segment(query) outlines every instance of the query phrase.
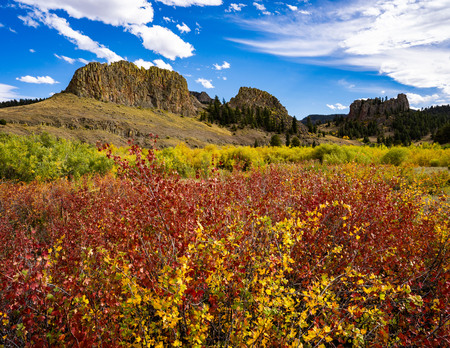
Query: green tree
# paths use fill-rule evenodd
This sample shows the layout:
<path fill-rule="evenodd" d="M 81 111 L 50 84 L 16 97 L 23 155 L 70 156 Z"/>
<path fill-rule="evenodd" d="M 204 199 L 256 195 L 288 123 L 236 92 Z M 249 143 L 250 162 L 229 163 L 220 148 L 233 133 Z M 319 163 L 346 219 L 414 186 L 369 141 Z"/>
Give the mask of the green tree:
<path fill-rule="evenodd" d="M 291 147 L 299 147 L 300 145 L 300 141 L 298 137 L 296 136 L 294 136 L 291 141 Z"/>
<path fill-rule="evenodd" d="M 433 139 L 437 142 L 441 144 L 445 144 L 450 142 L 450 123 L 448 123 L 439 129 L 437 131 Z"/>
<path fill-rule="evenodd" d="M 281 146 L 282 144 L 281 140 L 278 134 L 276 134 L 272 136 L 270 140 L 270 146 L 274 146 L 273 147 L 277 146 Z"/>
<path fill-rule="evenodd" d="M 308 132 L 313 133 L 314 133 L 314 126 L 312 122 L 310 117 L 308 115 L 307 119 L 307 123 L 306 125 L 308 129 Z"/>
<path fill-rule="evenodd" d="M 297 134 L 298 132 L 298 126 L 296 117 L 294 115 L 291 128 L 291 133 L 293 134 Z"/>

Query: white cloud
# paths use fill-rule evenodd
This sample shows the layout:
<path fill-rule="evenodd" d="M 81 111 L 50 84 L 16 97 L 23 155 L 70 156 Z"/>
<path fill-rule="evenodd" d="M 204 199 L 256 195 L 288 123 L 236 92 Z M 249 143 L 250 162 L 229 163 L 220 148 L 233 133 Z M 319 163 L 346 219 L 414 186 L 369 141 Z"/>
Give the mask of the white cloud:
<path fill-rule="evenodd" d="M 262 4 L 257 2 L 253 2 L 253 4 L 256 8 L 256 9 L 260 11 L 264 14 L 266 15 L 270 15 L 271 13 L 266 9 L 265 5 Z"/>
<path fill-rule="evenodd" d="M 201 26 L 197 21 L 196 23 L 196 27 L 195 32 L 196 34 L 200 34 L 202 26 L 201 28 Z"/>
<path fill-rule="evenodd" d="M 3 27 L 5 26 L 1 23 L 0 24 L 0 28 Z M 6 86 L 5 84 L 4 86 Z"/>
<path fill-rule="evenodd" d="M 153 9 L 150 3 L 146 0 L 129 0 L 125 1 L 121 0 L 47 0 L 14 0 L 23 4 L 34 6 L 44 12 L 51 10 L 65 10 L 71 17 L 78 18 L 87 18 L 91 20 L 99 21 L 116 26 L 130 24 L 145 24 L 153 21 Z"/>
<path fill-rule="evenodd" d="M 15 33 L 13 34 L 17 34 L 17 31 L 11 28 L 8 28 L 10 32 Z"/>
<path fill-rule="evenodd" d="M 144 67 L 145 69 L 149 69 L 150 67 L 155 66 L 162 69 L 165 69 L 173 71 L 173 69 L 171 65 L 167 63 L 160 59 L 155 59 L 153 62 L 145 61 L 143 59 L 139 59 L 135 61 L 134 60 L 134 64 L 139 67 Z"/>
<path fill-rule="evenodd" d="M 57 16 L 53 14 L 38 12 L 40 11 L 35 11 L 36 15 L 40 20 L 42 22 L 49 27 L 55 29 L 62 35 L 68 39 L 80 49 L 88 51 L 93 53 L 99 58 L 105 59 L 109 62 L 123 60 L 123 58 L 118 55 L 114 52 L 104 46 L 93 40 L 89 37 L 79 32 L 72 29 L 66 19 Z"/>
<path fill-rule="evenodd" d="M 208 80 L 203 78 L 198 78 L 195 82 L 202 84 L 203 87 L 207 89 L 211 89 L 215 87 L 212 84 L 212 80 Z"/>
<path fill-rule="evenodd" d="M 16 79 L 16 80 L 27 83 L 40 84 L 55 84 L 60 82 L 54 80 L 52 77 L 48 76 L 39 76 L 35 77 L 28 75 L 17 78 Z"/>
<path fill-rule="evenodd" d="M 266 7 L 262 4 L 255 2 L 253 2 L 253 4 L 257 9 L 261 11 L 265 11 L 266 9 Z"/>
<path fill-rule="evenodd" d="M 348 108 L 348 106 L 345 106 L 339 103 L 337 103 L 333 105 L 327 104 L 326 105 L 327 107 L 333 110 L 344 110 Z"/>
<path fill-rule="evenodd" d="M 37 52 L 33 49 L 29 49 L 29 52 L 33 53 Z"/>
<path fill-rule="evenodd" d="M 154 62 L 157 67 L 162 69 L 166 69 L 172 71 L 173 71 L 173 69 L 171 65 L 167 63 L 160 59 L 155 59 Z"/>
<path fill-rule="evenodd" d="M 181 24 L 183 25 L 178 24 L 176 25 L 178 29 L 181 33 L 188 33 L 192 30 L 184 23 Z"/>
<path fill-rule="evenodd" d="M 298 12 L 305 15 L 310 15 L 311 13 L 311 12 L 304 10 L 299 10 Z"/>
<path fill-rule="evenodd" d="M 293 5 L 287 4 L 287 7 L 292 11 L 297 11 L 298 9 L 298 7 Z"/>
<path fill-rule="evenodd" d="M 185 7 L 194 6 L 217 6 L 222 5 L 222 0 L 156 0 L 166 5 L 171 6 Z"/>
<path fill-rule="evenodd" d="M 168 17 L 164 16 L 163 19 L 164 21 L 168 23 L 175 22 L 174 20 Z"/>
<path fill-rule="evenodd" d="M 438 94 L 429 95 L 423 96 L 418 94 L 412 93 L 406 93 L 409 102 L 412 106 L 416 106 L 429 105 L 435 103 L 440 103 L 444 102 Z"/>
<path fill-rule="evenodd" d="M 146 69 L 148 69 L 155 65 L 152 62 L 146 61 L 142 59 L 139 59 L 134 61 L 134 64 L 140 68 L 143 67 Z"/>
<path fill-rule="evenodd" d="M 88 64 L 90 62 L 87 60 L 82 58 L 78 58 L 78 61 L 84 64 Z"/>
<path fill-rule="evenodd" d="M 0 82 L 0 102 L 1 102 L 14 99 L 19 99 L 22 97 L 13 90 L 17 89 L 17 87 L 5 84 L 1 84 Z"/>
<path fill-rule="evenodd" d="M 66 56 L 61 56 L 57 54 L 54 54 L 57 58 L 65 61 L 69 63 L 70 64 L 74 64 L 76 60 L 76 59 L 71 58 Z"/>
<path fill-rule="evenodd" d="M 232 12 L 230 11 L 240 12 L 243 8 L 247 6 L 247 5 L 241 3 L 237 4 L 235 3 L 231 3 L 229 7 L 225 12 Z"/>
<path fill-rule="evenodd" d="M 230 64 L 228 62 L 224 61 L 222 65 L 214 64 L 213 65 L 216 70 L 230 69 L 228 68 L 230 68 Z"/>
<path fill-rule="evenodd" d="M 370 2 L 359 0 L 354 0 L 344 3 L 328 2 L 319 7 L 309 6 L 309 17 L 273 16 L 251 20 L 241 20 L 242 24 L 259 33 L 262 39 L 231 39 L 260 51 L 279 56 L 316 59 L 308 59 L 308 63 L 343 68 L 360 69 L 377 71 L 402 84 L 422 88 L 437 88 L 450 97 L 450 0 L 377 0 Z M 255 7 L 262 9 L 262 4 L 254 3 Z"/>
<path fill-rule="evenodd" d="M 28 16 L 18 16 L 19 19 L 23 21 L 24 25 L 36 28 L 39 26 L 39 23 L 33 19 L 30 15 L 26 15 Z"/>
<path fill-rule="evenodd" d="M 184 41 L 178 36 L 168 29 L 157 25 L 150 27 L 143 25 L 133 25 L 128 27 L 128 30 L 133 34 L 141 38 L 143 42 L 144 47 L 169 59 L 173 60 L 178 57 L 181 58 L 192 57 L 194 49 L 192 45 Z"/>

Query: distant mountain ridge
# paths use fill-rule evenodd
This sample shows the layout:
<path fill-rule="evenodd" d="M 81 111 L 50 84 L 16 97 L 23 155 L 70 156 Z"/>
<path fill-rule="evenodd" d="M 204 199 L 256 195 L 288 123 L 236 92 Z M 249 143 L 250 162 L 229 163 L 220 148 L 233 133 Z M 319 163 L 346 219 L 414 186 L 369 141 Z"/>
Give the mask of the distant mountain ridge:
<path fill-rule="evenodd" d="M 308 117 L 309 118 L 313 125 L 314 124 L 318 123 L 320 121 L 321 123 L 325 123 L 329 121 L 333 121 L 335 117 L 339 117 L 348 116 L 345 114 L 331 114 L 327 115 L 315 114 L 311 114 L 302 119 L 301 122 L 306 125 L 308 121 Z"/>

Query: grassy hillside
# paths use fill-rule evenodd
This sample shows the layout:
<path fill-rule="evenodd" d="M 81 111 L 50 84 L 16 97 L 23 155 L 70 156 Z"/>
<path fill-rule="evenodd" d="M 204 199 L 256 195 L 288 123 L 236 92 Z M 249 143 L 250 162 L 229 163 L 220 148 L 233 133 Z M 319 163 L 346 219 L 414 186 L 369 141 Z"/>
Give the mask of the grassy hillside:
<path fill-rule="evenodd" d="M 209 144 L 223 145 L 227 144 L 240 145 L 253 145 L 256 139 L 260 145 L 269 144 L 271 134 L 260 130 L 252 129 L 239 129 L 233 132 L 228 129 L 202 122 L 195 118 L 183 117 L 161 110 L 129 107 L 117 104 L 101 102 L 93 99 L 80 98 L 70 93 L 57 94 L 46 100 L 36 104 L 0 109 L 0 119 L 6 120 L 6 125 L 0 125 L 0 133 L 7 133 L 20 135 L 39 134 L 46 132 L 55 136 L 72 140 L 76 139 L 95 145 L 98 141 L 112 143 L 118 146 L 123 146 L 131 139 L 144 146 L 150 144 L 151 140 L 147 136 L 150 132 L 159 136 L 158 147 L 174 146 L 182 142 L 191 147 L 203 147 Z"/>

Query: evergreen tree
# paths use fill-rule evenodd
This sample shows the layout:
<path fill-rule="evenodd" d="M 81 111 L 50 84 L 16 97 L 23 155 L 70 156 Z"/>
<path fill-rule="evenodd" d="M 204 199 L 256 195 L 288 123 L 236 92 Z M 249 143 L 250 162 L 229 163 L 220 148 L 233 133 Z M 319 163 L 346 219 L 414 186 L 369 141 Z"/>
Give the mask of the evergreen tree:
<path fill-rule="evenodd" d="M 299 147 L 300 145 L 300 141 L 298 137 L 296 136 L 294 136 L 291 141 L 291 147 Z"/>
<path fill-rule="evenodd" d="M 291 132 L 292 134 L 296 134 L 298 133 L 298 129 L 297 120 L 295 116 L 294 115 L 292 123 Z"/>
<path fill-rule="evenodd" d="M 308 132 L 313 133 L 314 133 L 314 126 L 312 122 L 310 117 L 308 115 L 307 119 L 307 123 L 306 125 L 308 129 Z"/>
<path fill-rule="evenodd" d="M 272 136 L 270 140 L 270 146 L 275 147 L 282 146 L 282 143 L 280 138 L 278 134 L 276 134 Z"/>
<path fill-rule="evenodd" d="M 448 123 L 439 129 L 437 131 L 433 138 L 434 140 L 435 141 L 441 144 L 445 144 L 450 142 L 450 123 Z"/>

